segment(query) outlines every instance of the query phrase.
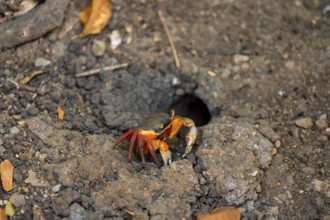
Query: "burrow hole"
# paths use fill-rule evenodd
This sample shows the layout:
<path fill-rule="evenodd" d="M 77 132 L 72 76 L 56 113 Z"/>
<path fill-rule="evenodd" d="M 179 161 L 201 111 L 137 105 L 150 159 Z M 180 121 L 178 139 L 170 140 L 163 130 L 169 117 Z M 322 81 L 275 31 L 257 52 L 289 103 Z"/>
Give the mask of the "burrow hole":
<path fill-rule="evenodd" d="M 197 96 L 193 94 L 185 94 L 171 105 L 171 109 L 174 109 L 176 114 L 177 115 L 190 118 L 194 121 L 196 126 L 199 127 L 208 124 L 211 119 L 211 114 L 207 106 L 204 101 Z"/>

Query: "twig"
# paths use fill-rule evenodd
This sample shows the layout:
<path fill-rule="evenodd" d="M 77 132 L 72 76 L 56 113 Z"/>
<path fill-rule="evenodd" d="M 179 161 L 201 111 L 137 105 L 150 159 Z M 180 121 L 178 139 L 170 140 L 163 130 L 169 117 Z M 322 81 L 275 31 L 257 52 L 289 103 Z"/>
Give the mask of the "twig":
<path fill-rule="evenodd" d="M 12 83 L 16 86 L 17 90 L 25 90 L 30 92 L 34 92 L 34 93 L 38 91 L 38 89 L 34 87 L 33 87 L 23 84 L 16 82 L 13 80 L 8 81 Z"/>
<path fill-rule="evenodd" d="M 45 81 L 46 80 L 42 80 L 42 81 L 37 89 L 35 93 L 32 97 L 32 101 L 33 100 L 37 97 L 39 93 L 41 88 L 43 85 Z"/>
<path fill-rule="evenodd" d="M 174 57 L 175 63 L 177 68 L 180 68 L 180 63 L 177 53 L 176 48 L 173 41 L 172 37 L 169 31 L 164 18 L 162 13 L 159 9 L 158 13 L 160 20 L 163 26 L 164 30 L 166 34 L 171 47 L 172 52 Z"/>
<path fill-rule="evenodd" d="M 128 63 L 125 63 L 121 64 L 113 65 L 102 68 L 95 69 L 91 70 L 76 74 L 76 77 L 82 77 L 94 75 L 98 74 L 99 72 L 103 70 L 104 71 L 114 70 L 128 67 Z"/>

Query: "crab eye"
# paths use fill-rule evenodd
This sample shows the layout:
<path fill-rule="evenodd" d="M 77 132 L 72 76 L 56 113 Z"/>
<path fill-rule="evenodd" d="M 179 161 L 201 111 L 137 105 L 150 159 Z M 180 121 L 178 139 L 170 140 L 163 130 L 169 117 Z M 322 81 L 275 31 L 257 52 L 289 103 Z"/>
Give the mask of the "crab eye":
<path fill-rule="evenodd" d="M 164 128 L 164 124 L 162 123 L 160 123 L 159 126 L 160 129 Z"/>

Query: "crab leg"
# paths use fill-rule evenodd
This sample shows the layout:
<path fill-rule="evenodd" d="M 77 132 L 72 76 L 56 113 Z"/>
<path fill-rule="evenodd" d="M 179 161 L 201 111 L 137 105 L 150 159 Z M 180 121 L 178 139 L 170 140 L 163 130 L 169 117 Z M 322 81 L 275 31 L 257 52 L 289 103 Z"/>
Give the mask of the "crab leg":
<path fill-rule="evenodd" d="M 138 135 L 138 146 L 137 144 L 140 154 L 140 155 L 142 162 L 142 163 L 144 167 L 146 163 L 145 159 L 144 150 L 143 145 L 144 145 L 143 141 L 144 143 L 143 137 L 142 135 Z"/>
<path fill-rule="evenodd" d="M 133 132 L 130 142 L 129 153 L 128 158 L 130 162 L 132 157 L 132 156 L 135 143 L 137 137 L 139 132 L 136 130 L 134 131 Z"/>
<path fill-rule="evenodd" d="M 151 144 L 148 140 L 146 143 L 147 151 L 150 152 L 150 153 L 152 156 L 154 160 L 158 167 L 162 166 L 161 165 L 156 156 L 154 147 L 152 146 L 152 142 Z"/>
<path fill-rule="evenodd" d="M 125 132 L 125 134 L 121 136 L 118 140 L 114 145 L 113 148 L 117 147 L 118 145 L 126 139 L 129 139 L 131 134 L 134 132 L 131 130 L 127 130 L 129 131 Z"/>

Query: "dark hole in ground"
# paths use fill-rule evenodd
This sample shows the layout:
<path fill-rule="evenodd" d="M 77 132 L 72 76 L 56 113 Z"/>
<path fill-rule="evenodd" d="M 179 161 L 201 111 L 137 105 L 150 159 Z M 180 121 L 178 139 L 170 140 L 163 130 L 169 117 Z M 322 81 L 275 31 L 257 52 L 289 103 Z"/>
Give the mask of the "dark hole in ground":
<path fill-rule="evenodd" d="M 184 117 L 187 117 L 192 119 L 197 127 L 205 125 L 211 120 L 211 115 L 209 110 L 206 104 L 197 96 L 193 94 L 187 94 L 183 96 L 178 100 L 171 105 L 171 109 L 174 109 L 177 115 Z"/>

